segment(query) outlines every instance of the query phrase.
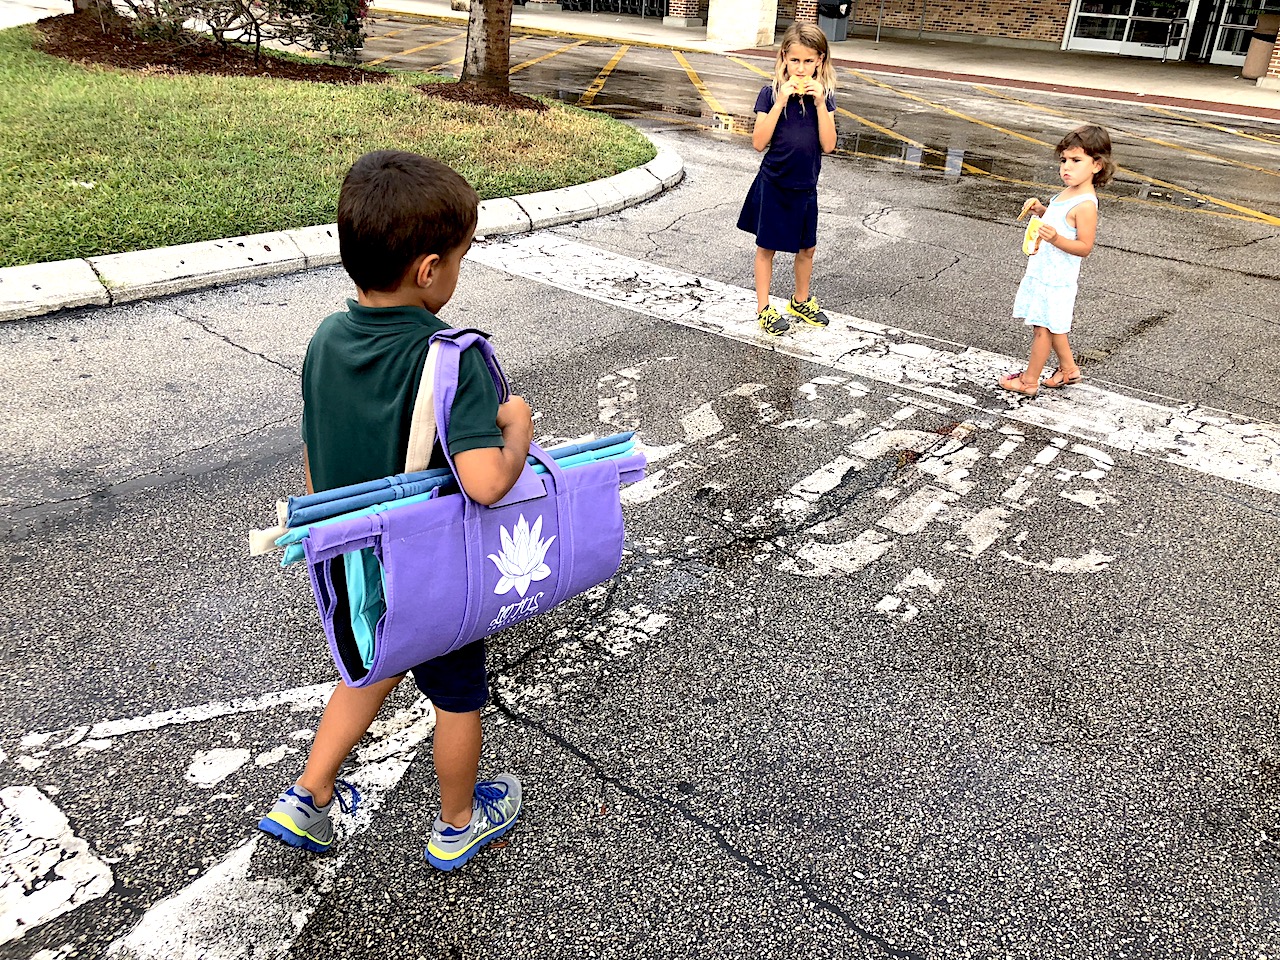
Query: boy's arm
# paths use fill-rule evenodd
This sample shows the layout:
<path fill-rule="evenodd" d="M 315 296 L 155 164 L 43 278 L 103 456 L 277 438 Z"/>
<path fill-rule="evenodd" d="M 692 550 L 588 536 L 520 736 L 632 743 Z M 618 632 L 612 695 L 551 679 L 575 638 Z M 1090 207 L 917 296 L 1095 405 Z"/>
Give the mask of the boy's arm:
<path fill-rule="evenodd" d="M 497 425 L 503 436 L 504 447 L 481 447 L 456 453 L 453 458 L 459 481 L 467 496 L 482 505 L 490 505 L 502 499 L 515 484 L 525 466 L 533 433 L 531 412 L 526 402 L 520 396 L 512 395 L 508 401 L 498 406 Z"/>

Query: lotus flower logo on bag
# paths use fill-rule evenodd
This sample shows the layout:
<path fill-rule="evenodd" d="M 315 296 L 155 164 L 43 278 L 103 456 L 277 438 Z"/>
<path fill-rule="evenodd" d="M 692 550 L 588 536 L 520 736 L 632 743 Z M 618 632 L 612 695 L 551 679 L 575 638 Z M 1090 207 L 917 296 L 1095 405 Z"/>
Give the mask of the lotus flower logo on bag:
<path fill-rule="evenodd" d="M 544 561 L 547 550 L 556 538 L 554 534 L 543 542 L 540 537 L 543 517 L 538 516 L 531 529 L 524 516 L 520 515 L 517 522 L 509 533 L 505 527 L 499 526 L 503 550 L 498 554 L 489 554 L 487 558 L 493 561 L 501 575 L 494 589 L 494 594 L 501 595 L 515 588 L 521 597 L 525 596 L 531 582 L 537 582 L 545 579 L 551 575 L 551 569 Z"/>

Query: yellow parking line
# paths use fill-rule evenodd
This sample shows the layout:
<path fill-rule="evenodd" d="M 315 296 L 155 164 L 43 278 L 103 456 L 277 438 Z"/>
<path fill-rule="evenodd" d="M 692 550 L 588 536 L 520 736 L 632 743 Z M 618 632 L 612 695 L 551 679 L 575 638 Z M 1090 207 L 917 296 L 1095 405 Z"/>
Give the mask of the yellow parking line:
<path fill-rule="evenodd" d="M 512 75 L 526 68 L 545 61 L 568 50 L 583 45 L 589 41 L 585 39 L 579 39 L 565 45 L 555 50 L 519 64 L 511 68 L 509 72 Z"/>
<path fill-rule="evenodd" d="M 979 119 L 933 102 L 906 91 L 870 77 L 856 70 L 846 68 L 847 71 L 865 82 L 872 84 L 955 117 L 1022 140 L 1039 145 L 1052 147 L 1052 145 L 1040 140 Z"/>
<path fill-rule="evenodd" d="M 1243 138 L 1272 145 L 1276 142 L 1275 138 L 1270 139 L 1265 136 L 1259 136 L 1188 116 L 1162 107 L 1151 105 L 1144 105 L 1147 110 L 1186 121 L 1192 124 Z"/>
<path fill-rule="evenodd" d="M 944 166 L 923 161 L 846 149 L 838 147 L 834 153 L 843 156 L 893 163 L 932 171 L 945 172 Z M 964 164 L 966 171 L 972 175 L 985 177 L 1008 184 L 1026 186 L 1038 192 L 1054 188 L 1055 184 L 1047 184 L 1007 177 Z M 1186 212 L 1187 208 L 1177 204 L 1137 197 L 1113 197 L 1107 197 L 1107 202 L 1129 203 L 1175 211 Z M 672 116 L 652 111 L 643 111 L 638 116 L 678 125 L 702 129 L 706 129 L 706 124 L 687 118 Z M 1256 217 L 1215 210 L 1197 209 L 1196 214 L 1257 223 Z M 750 131 L 734 127 L 731 133 L 744 137 L 751 136 Z M 590 107 L 595 112 L 606 112 L 602 107 Z"/>
<path fill-rule="evenodd" d="M 749 62 L 733 56 L 726 56 L 727 59 L 756 73 L 764 77 L 771 79 L 773 78 L 773 73 L 762 69 Z"/>
<path fill-rule="evenodd" d="M 734 127 L 732 118 L 711 93 L 680 51 L 673 49 L 672 53 L 682 67 L 700 95 L 711 108 L 712 112 L 728 130 L 733 131 Z"/>
<path fill-rule="evenodd" d="M 404 27 L 375 35 L 370 35 L 367 39 L 383 39 L 392 38 L 407 33 L 416 32 L 434 26 L 431 24 L 419 24 L 417 25 Z"/>
<path fill-rule="evenodd" d="M 941 105 L 867 76 L 855 70 L 848 70 L 852 74 L 869 83 L 883 88 L 947 114 L 1006 135 L 1051 149 L 1054 145 L 1044 141 L 974 117 Z M 1280 218 L 1261 211 L 1235 204 L 1229 201 L 1196 191 L 1122 167 L 1117 167 L 1117 171 L 1147 183 L 1176 191 L 1246 215 L 1251 218 L 1273 225 L 1280 225 Z"/>
<path fill-rule="evenodd" d="M 1273 168 L 1268 168 L 1233 159 L 1171 142 L 1126 131 L 1117 131 L 1125 135 L 1167 148 L 1202 157 L 1219 162 L 1275 177 L 1280 177 L 1280 171 Z"/>
<path fill-rule="evenodd" d="M 391 60 L 403 57 L 439 46 L 454 42 L 467 36 L 464 32 L 445 39 L 426 44 L 395 53 L 367 62 L 364 66 L 376 66 Z"/>
<path fill-rule="evenodd" d="M 1178 151 L 1239 167 L 1272 176 L 1280 177 L 1280 171 L 1232 159 L 1227 157 L 1140 134 L 1111 125 L 1110 131 L 1135 139 L 1140 140 Z M 975 84 L 975 88 L 990 95 L 1019 104 L 1032 109 L 1075 120 L 1079 123 L 1080 118 L 1073 118 L 1068 114 L 1027 101 Z"/>
<path fill-rule="evenodd" d="M 1056 184 L 1043 183 L 1008 177 L 992 172 L 975 169 L 973 173 L 1007 184 L 1032 188 L 1038 192 L 1044 189 L 1057 190 L 1060 186 L 1060 181 Z M 1179 204 L 1140 197 L 1108 196 L 1106 202 L 1113 202 L 1135 204 L 1188 213 L 1189 208 Z M 1254 223 L 1260 222 L 1256 215 L 1247 215 L 1219 210 L 1196 208 L 1192 211 L 1199 215 L 1210 216 Z M 1173 185 L 1168 185 L 1172 188 L 1189 195 L 1195 195 L 1190 191 L 1186 191 Z"/>
<path fill-rule="evenodd" d="M 1068 115 L 1060 111 L 1012 96 L 979 84 L 973 84 L 974 89 L 989 95 L 1014 102 L 1035 110 L 1063 117 L 1068 117 Z"/>
<path fill-rule="evenodd" d="M 423 72 L 433 73 L 438 71 L 445 67 L 456 66 L 462 63 L 465 59 L 465 52 L 464 55 L 445 62 L 440 63 L 428 68 Z M 517 43 L 530 38 L 526 35 L 511 38 L 511 45 L 513 46 Z"/>
<path fill-rule="evenodd" d="M 583 106 L 590 106 L 605 84 L 610 74 L 630 48 L 630 44 L 620 46 L 614 55 L 592 82 L 580 98 L 578 105 Z"/>
<path fill-rule="evenodd" d="M 886 136 L 922 150 L 928 149 L 925 145 L 919 142 L 880 125 L 866 118 L 860 116 L 838 105 L 836 113 L 847 116 L 864 125 Z"/>

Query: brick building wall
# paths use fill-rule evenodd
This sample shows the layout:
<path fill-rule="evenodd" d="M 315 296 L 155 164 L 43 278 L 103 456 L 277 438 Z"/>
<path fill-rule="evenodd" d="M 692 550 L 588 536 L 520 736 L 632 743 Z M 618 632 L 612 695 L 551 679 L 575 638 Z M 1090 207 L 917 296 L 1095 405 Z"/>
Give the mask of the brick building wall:
<path fill-rule="evenodd" d="M 922 29 L 925 34 L 956 34 L 975 37 L 991 37 L 1027 42 L 1060 44 L 1065 33 L 1070 4 L 1069 0 L 1026 0 L 1018 4 L 982 0 L 966 3 L 955 0 L 886 0 L 881 20 L 879 0 L 860 0 L 854 12 L 854 19 L 864 35 L 868 27 L 874 31 L 878 20 L 886 30 L 916 33 Z"/>
<path fill-rule="evenodd" d="M 667 17 L 695 19 L 705 23 L 707 18 L 710 0 L 668 0 Z"/>
<path fill-rule="evenodd" d="M 780 29 L 795 21 L 817 23 L 817 0 L 778 0 L 777 21 Z"/>

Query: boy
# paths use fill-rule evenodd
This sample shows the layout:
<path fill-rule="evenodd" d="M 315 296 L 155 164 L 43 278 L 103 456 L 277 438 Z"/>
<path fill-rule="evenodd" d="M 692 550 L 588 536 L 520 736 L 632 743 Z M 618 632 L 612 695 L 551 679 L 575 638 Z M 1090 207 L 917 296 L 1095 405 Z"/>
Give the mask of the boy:
<path fill-rule="evenodd" d="M 342 264 L 357 287 L 358 299 L 320 324 L 307 349 L 302 371 L 304 463 L 308 493 L 388 476 L 404 470 L 412 411 L 431 334 L 447 328 L 435 315 L 454 294 L 461 260 L 471 243 L 478 217 L 478 196 L 461 176 L 441 162 L 402 151 L 377 151 L 359 158 L 341 187 L 337 222 Z M 435 706 L 434 759 L 442 800 L 425 856 L 437 869 L 452 870 L 511 827 L 521 807 L 521 784 L 511 773 L 477 784 L 481 739 L 480 711 L 488 696 L 483 640 L 413 668 L 415 683 Z M 479 352 L 466 350 L 461 359 L 458 390 L 451 410 L 449 442 L 461 486 L 472 499 L 487 506 L 504 497 L 524 467 L 532 435 L 531 412 L 518 395 L 502 404 Z M 288 844 L 322 853 L 333 843 L 332 809 L 337 771 L 402 676 L 361 688 L 338 684 L 321 719 L 303 774 L 258 826 Z M 431 467 L 446 465 L 438 445 L 432 454 Z"/>

